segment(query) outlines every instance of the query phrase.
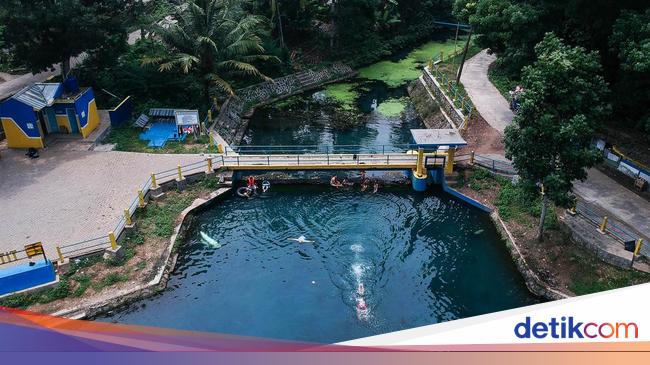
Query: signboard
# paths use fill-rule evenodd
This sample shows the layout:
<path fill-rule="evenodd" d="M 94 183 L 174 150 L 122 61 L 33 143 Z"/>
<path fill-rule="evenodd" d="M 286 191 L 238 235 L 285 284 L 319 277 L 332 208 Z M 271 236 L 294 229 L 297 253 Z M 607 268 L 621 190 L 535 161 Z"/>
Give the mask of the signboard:
<path fill-rule="evenodd" d="M 34 256 L 40 255 L 44 255 L 44 252 L 43 247 L 41 242 L 36 242 L 38 243 L 28 244 L 30 245 L 25 245 L 25 251 L 26 255 L 30 258 Z"/>

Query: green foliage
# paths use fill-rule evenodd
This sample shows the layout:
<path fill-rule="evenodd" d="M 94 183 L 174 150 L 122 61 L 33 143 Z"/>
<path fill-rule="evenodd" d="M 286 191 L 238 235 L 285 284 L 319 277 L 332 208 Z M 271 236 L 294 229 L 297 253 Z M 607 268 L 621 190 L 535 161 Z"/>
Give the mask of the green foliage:
<path fill-rule="evenodd" d="M 502 63 L 497 61 L 497 63 L 490 67 L 488 75 L 490 81 L 499 91 L 507 100 L 510 96 L 509 95 L 509 91 L 514 90 L 518 83 L 518 82 L 505 72 L 502 67 L 498 66 Z"/>
<path fill-rule="evenodd" d="M 337 83 L 333 84 L 325 85 L 324 92 L 326 97 L 341 105 L 343 109 L 350 110 L 355 108 L 357 99 L 360 94 L 354 89 L 359 85 L 351 83 Z"/>
<path fill-rule="evenodd" d="M 577 295 L 584 295 L 639 284 L 650 280 L 650 275 L 636 271 L 626 270 L 609 265 L 605 266 L 595 257 L 591 255 L 573 254 L 569 260 L 577 265 L 576 273 L 569 287 L 570 290 Z"/>
<path fill-rule="evenodd" d="M 83 296 L 83 295 L 91 284 L 91 278 L 89 275 L 85 274 L 81 274 L 74 276 L 74 278 L 73 278 L 78 284 L 77 288 L 73 291 L 72 296 L 75 297 L 79 297 Z"/>
<path fill-rule="evenodd" d="M 107 287 L 117 284 L 117 283 L 126 281 L 130 278 L 127 275 L 113 272 L 108 274 L 98 282 L 91 284 L 94 290 L 99 291 Z"/>
<path fill-rule="evenodd" d="M 126 32 L 120 20 L 121 0 L 103 0 L 90 2 L 78 0 L 62 0 L 58 1 L 40 0 L 27 1 L 13 0 L 3 1 L 3 7 L 6 11 L 1 21 L 6 27 L 5 38 L 15 57 L 20 59 L 31 71 L 36 72 L 48 69 L 55 63 L 63 62 L 63 73 L 67 71 L 70 57 L 76 56 L 85 51 L 90 52 L 101 49 L 108 50 L 123 47 L 126 40 Z"/>
<path fill-rule="evenodd" d="M 27 294 L 16 294 L 0 300 L 0 306 L 3 306 L 13 308 L 26 308 L 31 305 L 38 303 L 46 304 L 56 300 L 64 298 L 70 295 L 70 285 L 67 279 L 63 278 L 58 284 L 52 288 L 46 289 L 39 292 Z"/>
<path fill-rule="evenodd" d="M 143 59 L 143 64 L 157 64 L 159 71 L 176 71 L 186 74 L 193 73 L 202 82 L 204 101 L 208 102 L 213 91 L 234 94 L 234 89 L 229 79 L 240 77 L 255 77 L 268 80 L 253 63 L 258 62 L 278 61 L 277 57 L 266 55 L 262 40 L 268 28 L 268 20 L 262 16 L 249 14 L 246 8 L 250 6 L 250 0 L 233 0 L 229 1 L 211 0 L 194 0 L 188 2 L 186 7 L 181 8 L 176 15 L 178 22 L 167 27 L 155 26 L 154 31 L 168 51 L 163 54 L 155 53 Z"/>
<path fill-rule="evenodd" d="M 176 154 L 185 153 L 203 153 L 208 151 L 209 136 L 201 136 L 197 137 L 191 136 L 186 137 L 184 141 L 168 141 L 163 147 L 157 148 L 151 148 L 147 146 L 148 141 L 139 140 L 140 129 L 126 125 L 116 128 L 112 128 L 104 140 L 104 143 L 111 143 L 116 144 L 115 149 L 119 151 L 141 152 L 152 153 L 172 153 Z"/>
<path fill-rule="evenodd" d="M 149 229 L 156 236 L 165 238 L 170 237 L 173 233 L 175 220 L 182 211 L 189 206 L 194 199 L 191 195 L 182 195 L 184 196 L 172 197 L 167 198 L 164 204 L 162 203 L 149 204 L 142 217 L 143 225 Z"/>
<path fill-rule="evenodd" d="M 538 59 L 534 64 L 524 69 L 522 81 L 526 89 L 521 98 L 521 109 L 515 118 L 514 123 L 506 128 L 505 137 L 506 157 L 512 160 L 524 183 L 533 186 L 537 183 L 543 183 L 550 198 L 558 203 L 564 199 L 572 185 L 572 181 L 586 178 L 586 169 L 599 161 L 599 154 L 590 148 L 589 143 L 598 124 L 608 113 L 608 108 L 604 101 L 607 90 L 607 86 L 602 77 L 597 54 L 593 52 L 586 52 L 583 48 L 566 46 L 559 38 L 549 33 L 536 48 Z"/>

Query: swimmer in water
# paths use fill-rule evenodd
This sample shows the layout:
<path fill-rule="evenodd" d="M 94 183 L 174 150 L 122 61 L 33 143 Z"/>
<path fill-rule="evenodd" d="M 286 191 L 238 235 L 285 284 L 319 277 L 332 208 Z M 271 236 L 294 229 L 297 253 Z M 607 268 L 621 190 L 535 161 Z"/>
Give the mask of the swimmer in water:
<path fill-rule="evenodd" d="M 365 292 L 365 289 L 363 283 L 359 283 L 357 290 L 357 294 L 360 296 L 364 296 Z"/>
<path fill-rule="evenodd" d="M 370 182 L 370 179 L 365 179 L 362 181 L 361 190 L 362 192 L 366 190 L 369 186 Z"/>
<path fill-rule="evenodd" d="M 356 307 L 358 311 L 363 312 L 367 311 L 367 309 L 368 309 L 364 299 L 363 298 L 359 298 L 358 300 L 357 298 L 357 303 Z"/>
<path fill-rule="evenodd" d="M 377 192 L 379 188 L 379 183 L 375 181 L 373 185 L 373 193 L 377 193 Z"/>
<path fill-rule="evenodd" d="M 344 185 L 342 183 L 338 181 L 338 179 L 336 175 L 332 176 L 332 177 L 330 181 L 330 185 L 334 187 L 339 188 Z"/>
<path fill-rule="evenodd" d="M 354 182 L 350 181 L 346 178 L 345 178 L 342 183 L 343 186 L 353 186 L 354 184 Z"/>
<path fill-rule="evenodd" d="M 295 238 L 290 238 L 287 240 L 295 241 L 301 244 L 308 243 L 312 243 L 315 241 L 309 240 L 308 241 L 304 235 L 299 236 L 301 237 Z"/>

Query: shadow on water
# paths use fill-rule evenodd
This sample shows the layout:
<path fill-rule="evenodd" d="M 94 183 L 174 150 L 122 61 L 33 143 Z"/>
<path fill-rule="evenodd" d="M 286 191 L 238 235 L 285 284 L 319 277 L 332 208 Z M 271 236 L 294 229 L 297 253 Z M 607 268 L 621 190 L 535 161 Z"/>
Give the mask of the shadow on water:
<path fill-rule="evenodd" d="M 439 192 L 415 194 L 408 188 L 385 188 L 376 194 L 359 192 L 358 188 L 335 190 L 321 186 L 287 186 L 273 185 L 266 199 L 229 198 L 202 213 L 181 248 L 177 268 L 170 280 L 168 289 L 159 296 L 136 304 L 101 320 L 266 337 L 323 342 L 334 342 L 398 330 L 531 304 L 537 301 L 528 291 L 487 216 Z M 223 245 L 217 249 L 202 238 L 201 232 Z M 314 243 L 301 243 L 291 240 L 300 236 Z M 358 307 L 362 298 L 366 309 Z"/>

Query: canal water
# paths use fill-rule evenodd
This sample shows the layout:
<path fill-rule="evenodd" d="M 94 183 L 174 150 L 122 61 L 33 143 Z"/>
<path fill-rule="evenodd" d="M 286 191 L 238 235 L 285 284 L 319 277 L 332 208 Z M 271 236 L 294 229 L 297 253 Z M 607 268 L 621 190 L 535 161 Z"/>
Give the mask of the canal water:
<path fill-rule="evenodd" d="M 391 58 L 360 69 L 357 77 L 316 90 L 307 92 L 256 110 L 251 119 L 241 145 L 263 146 L 268 145 L 308 145 L 321 146 L 344 145 L 384 145 L 393 146 L 411 143 L 410 129 L 423 127 L 422 121 L 415 112 L 407 91 L 408 84 L 420 76 L 422 68 L 431 59 L 438 59 L 441 52 L 448 55 L 462 47 L 463 39 L 453 40 L 453 33 L 441 33 L 437 40 L 433 40 L 411 50 L 403 52 Z"/>
<path fill-rule="evenodd" d="M 358 187 L 338 190 L 325 186 L 275 185 L 265 195 L 249 200 L 234 196 L 226 198 L 199 215 L 180 252 L 177 267 L 170 279 L 168 289 L 156 297 L 136 303 L 99 320 L 262 337 L 330 343 L 420 326 L 532 304 L 538 301 L 528 291 L 488 216 L 438 191 L 415 193 L 408 187 L 381 188 L 378 193 L 360 192 Z M 312 242 L 302 243 L 292 240 L 301 236 Z M 218 249 L 212 240 L 222 245 Z M 359 305 L 362 298 L 366 308 Z"/>

